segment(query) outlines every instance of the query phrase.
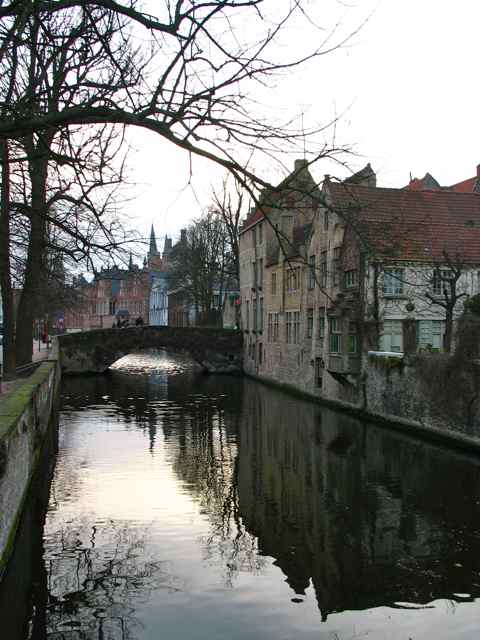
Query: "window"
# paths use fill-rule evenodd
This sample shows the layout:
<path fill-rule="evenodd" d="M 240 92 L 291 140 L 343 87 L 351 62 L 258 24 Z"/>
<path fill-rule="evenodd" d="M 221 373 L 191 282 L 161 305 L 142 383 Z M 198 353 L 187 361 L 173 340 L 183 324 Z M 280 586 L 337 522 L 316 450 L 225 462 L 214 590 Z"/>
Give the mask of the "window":
<path fill-rule="evenodd" d="M 249 330 L 250 328 L 250 303 L 247 299 L 246 304 L 246 329 Z"/>
<path fill-rule="evenodd" d="M 298 312 L 298 311 L 293 313 L 293 342 L 297 345 L 300 341 L 300 312 Z"/>
<path fill-rule="evenodd" d="M 256 242 L 256 227 L 253 227 L 252 230 L 252 237 L 253 245 L 255 248 Z"/>
<path fill-rule="evenodd" d="M 292 312 L 286 312 L 286 343 L 289 344 L 292 342 L 292 320 L 293 320 L 292 316 L 293 316 Z"/>
<path fill-rule="evenodd" d="M 313 336 L 313 321 L 314 323 L 313 316 L 313 309 L 308 309 L 307 312 L 307 322 L 306 333 L 306 337 L 311 339 Z"/>
<path fill-rule="evenodd" d="M 383 332 L 381 338 L 381 350 L 389 352 L 402 352 L 403 348 L 403 332 L 401 320 L 385 320 L 383 324 Z"/>
<path fill-rule="evenodd" d="M 440 320 L 420 320 L 417 324 L 417 341 L 418 347 L 422 349 L 439 351 L 442 349 L 443 345 L 445 327 L 445 323 Z"/>
<path fill-rule="evenodd" d="M 353 322 L 349 322 L 349 329 L 347 349 L 347 354 L 358 354 L 358 330 L 357 323 Z"/>
<path fill-rule="evenodd" d="M 259 331 L 262 332 L 263 332 L 263 309 L 264 307 L 263 302 L 263 298 L 260 298 L 259 305 Z"/>
<path fill-rule="evenodd" d="M 258 264 L 258 287 L 261 288 L 262 288 L 263 284 L 263 259 L 259 259 Z"/>
<path fill-rule="evenodd" d="M 214 294 L 213 297 L 213 306 L 215 309 L 219 308 L 220 302 L 220 298 L 219 294 Z"/>
<path fill-rule="evenodd" d="M 340 283 L 340 278 L 341 256 L 341 247 L 335 247 L 333 253 L 333 285 L 337 287 Z"/>
<path fill-rule="evenodd" d="M 279 315 L 278 313 L 274 313 L 273 324 L 273 340 L 274 342 L 278 342 L 279 338 Z"/>
<path fill-rule="evenodd" d="M 345 287 L 347 288 L 356 286 L 358 282 L 358 272 L 355 268 L 355 270 L 348 270 L 344 272 Z"/>
<path fill-rule="evenodd" d="M 260 341 L 258 344 L 258 364 L 261 365 L 263 360 L 263 349 L 262 344 Z"/>
<path fill-rule="evenodd" d="M 271 275 L 271 293 L 272 295 L 276 295 L 277 287 L 277 280 L 276 276 L 277 276 L 276 272 L 273 272 Z"/>
<path fill-rule="evenodd" d="M 325 211 L 324 214 L 324 229 L 327 230 L 329 225 L 329 218 L 328 211 Z"/>
<path fill-rule="evenodd" d="M 261 222 L 258 226 L 258 243 L 261 244 L 263 243 L 263 225 Z"/>
<path fill-rule="evenodd" d="M 258 324 L 257 309 L 257 300 L 253 300 L 252 302 L 253 322 L 253 330 L 256 331 L 257 329 Z"/>
<path fill-rule="evenodd" d="M 253 285 L 252 283 L 253 288 L 256 288 L 257 286 L 257 265 L 255 261 L 253 261 L 252 264 L 252 279 Z"/>
<path fill-rule="evenodd" d="M 393 296 L 403 294 L 403 269 L 385 269 L 384 273 L 383 282 L 383 294 Z"/>
<path fill-rule="evenodd" d="M 315 381 L 316 387 L 321 388 L 323 380 L 322 381 L 323 375 L 323 359 L 321 358 L 316 358 L 315 361 Z"/>
<path fill-rule="evenodd" d="M 308 284 L 308 289 L 312 290 L 313 289 L 315 288 L 316 274 L 315 269 L 315 265 L 316 259 L 315 255 L 313 255 L 309 257 Z"/>
<path fill-rule="evenodd" d="M 341 353 L 341 320 L 337 318 L 330 318 L 330 353 Z"/>
<path fill-rule="evenodd" d="M 300 277 L 300 267 L 287 267 L 287 276 L 286 280 L 287 286 L 287 291 L 291 292 L 299 289 Z"/>
<path fill-rule="evenodd" d="M 320 286 L 322 287 L 326 287 L 327 285 L 327 253 L 325 250 L 321 255 L 320 276 Z"/>
<path fill-rule="evenodd" d="M 273 339 L 273 315 L 275 314 L 269 313 L 268 312 L 267 319 L 267 341 L 272 343 Z"/>
<path fill-rule="evenodd" d="M 448 281 L 453 279 L 454 277 L 453 273 L 449 270 L 443 270 L 435 269 L 432 278 L 432 289 L 433 295 L 438 296 L 442 296 L 443 292 L 445 286 Z M 446 290 L 449 292 L 449 289 Z"/>
<path fill-rule="evenodd" d="M 324 311 L 321 307 L 319 310 L 318 331 L 318 336 L 320 340 L 324 340 L 323 339 L 325 335 L 325 322 Z"/>

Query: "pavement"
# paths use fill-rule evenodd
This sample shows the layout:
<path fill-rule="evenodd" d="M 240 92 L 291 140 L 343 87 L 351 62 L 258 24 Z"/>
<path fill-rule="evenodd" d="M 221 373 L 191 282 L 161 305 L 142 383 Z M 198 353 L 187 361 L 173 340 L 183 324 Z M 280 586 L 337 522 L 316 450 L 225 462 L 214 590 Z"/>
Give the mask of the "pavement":
<path fill-rule="evenodd" d="M 38 362 L 48 358 L 51 350 L 51 348 L 47 348 L 45 344 L 40 343 L 37 341 L 33 341 L 33 362 Z M 3 397 L 3 395 L 8 394 L 18 387 L 21 382 L 22 378 L 19 378 L 7 381 L 1 380 L 0 387 L 0 393 Z M 0 363 L 3 363 L 3 347 L 0 347 Z"/>

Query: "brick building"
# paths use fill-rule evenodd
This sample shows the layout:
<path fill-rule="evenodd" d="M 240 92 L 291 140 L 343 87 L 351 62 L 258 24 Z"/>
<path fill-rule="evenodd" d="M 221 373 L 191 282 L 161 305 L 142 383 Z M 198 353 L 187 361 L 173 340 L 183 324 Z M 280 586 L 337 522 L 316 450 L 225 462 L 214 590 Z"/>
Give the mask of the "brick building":
<path fill-rule="evenodd" d="M 464 300 L 480 292 L 480 195 L 474 192 L 461 193 L 452 189 L 385 189 L 376 186 L 376 176 L 369 165 L 342 184 L 326 178 L 319 190 L 304 161 L 296 161 L 294 172 L 272 193 L 264 196 L 259 207 L 248 217 L 240 235 L 240 281 L 245 353 L 244 365 L 247 372 L 296 387 L 322 397 L 348 401 L 358 401 L 362 360 L 369 349 L 402 352 L 406 347 L 405 326 L 413 327 L 408 346 L 415 349 L 443 350 L 451 326 L 442 303 L 453 287 L 455 291 L 451 312 L 453 319 L 462 312 Z"/>

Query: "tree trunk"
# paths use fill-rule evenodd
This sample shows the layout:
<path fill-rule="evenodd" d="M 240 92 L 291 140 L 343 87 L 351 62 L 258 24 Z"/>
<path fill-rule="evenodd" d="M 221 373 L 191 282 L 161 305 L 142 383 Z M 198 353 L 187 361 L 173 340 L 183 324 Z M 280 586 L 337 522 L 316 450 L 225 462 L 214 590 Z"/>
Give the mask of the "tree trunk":
<path fill-rule="evenodd" d="M 453 328 L 453 308 L 447 308 L 445 315 L 445 331 L 444 346 L 446 353 L 451 351 Z"/>
<path fill-rule="evenodd" d="M 19 304 L 17 317 L 16 354 L 17 366 L 31 363 L 33 354 L 33 325 L 43 270 L 42 270 L 45 246 L 46 226 L 45 210 L 46 206 L 46 185 L 48 161 L 46 156 L 30 160 L 30 175 L 32 192 L 31 197 L 30 234 L 24 280 L 24 284 Z"/>
<path fill-rule="evenodd" d="M 10 376 L 14 374 L 16 366 L 15 359 L 15 316 L 13 294 L 11 279 L 10 250 L 10 185 L 8 139 L 2 139 L 0 143 L 0 150 L 2 165 L 0 224 L 0 284 L 2 296 L 3 324 L 3 366 L 5 375 Z"/>

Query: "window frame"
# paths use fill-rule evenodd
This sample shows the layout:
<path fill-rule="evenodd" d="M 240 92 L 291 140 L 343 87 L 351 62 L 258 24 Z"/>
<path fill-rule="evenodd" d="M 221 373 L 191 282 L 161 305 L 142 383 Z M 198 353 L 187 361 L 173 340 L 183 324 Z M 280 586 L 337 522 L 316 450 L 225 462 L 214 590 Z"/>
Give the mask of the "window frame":
<path fill-rule="evenodd" d="M 404 280 L 404 269 L 400 267 L 393 267 L 391 268 L 385 268 L 383 272 L 383 294 L 388 297 L 396 297 L 404 295 L 403 278 Z"/>
<path fill-rule="evenodd" d="M 309 257 L 308 272 L 308 290 L 315 290 L 316 280 L 316 255 L 314 254 Z"/>
<path fill-rule="evenodd" d="M 329 352 L 332 354 L 342 354 L 342 346 L 341 342 L 342 338 L 342 327 L 340 318 L 329 318 Z"/>
<path fill-rule="evenodd" d="M 311 309 L 307 309 L 306 320 L 306 336 L 304 336 L 308 339 L 312 339 L 313 338 L 314 328 L 314 312 L 313 308 L 309 308 Z"/>

